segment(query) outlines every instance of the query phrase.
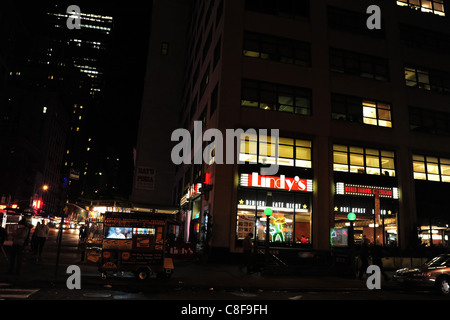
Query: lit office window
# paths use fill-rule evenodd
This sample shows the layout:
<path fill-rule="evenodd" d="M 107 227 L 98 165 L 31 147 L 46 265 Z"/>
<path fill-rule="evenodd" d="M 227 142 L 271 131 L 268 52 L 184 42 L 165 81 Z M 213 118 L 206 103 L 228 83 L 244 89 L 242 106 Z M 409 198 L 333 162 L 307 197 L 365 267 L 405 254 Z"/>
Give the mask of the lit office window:
<path fill-rule="evenodd" d="M 443 4 L 443 0 L 398 0 L 396 5 L 403 6 L 407 6 L 414 9 L 419 10 L 423 12 L 431 13 L 442 16 L 445 16 L 444 6 Z"/>
<path fill-rule="evenodd" d="M 450 93 L 450 73 L 443 71 L 439 70 L 422 68 L 412 66 L 408 66 L 404 68 L 405 72 L 405 84 L 410 87 L 413 87 L 443 93 Z"/>
<path fill-rule="evenodd" d="M 392 127 L 391 110 L 390 104 L 383 102 L 368 100 L 362 98 L 337 94 L 332 94 L 331 104 L 332 106 L 332 119 L 339 120 L 343 120 L 353 122 L 361 122 L 365 124 L 390 128 Z"/>
<path fill-rule="evenodd" d="M 419 155 L 413 155 L 413 165 L 414 179 L 420 180 L 424 180 L 442 182 L 450 182 L 450 158 L 442 158 L 429 156 Z"/>
<path fill-rule="evenodd" d="M 427 90 L 431 90 L 430 84 L 430 80 L 428 71 L 421 69 L 410 67 L 405 67 L 405 81 L 407 86 L 411 87 L 415 87 Z"/>
<path fill-rule="evenodd" d="M 385 150 L 342 145 L 333 145 L 333 170 L 337 171 L 355 173 L 362 173 L 374 175 L 380 175 L 395 176 L 396 172 L 395 167 L 395 157 L 394 152 Z"/>
<path fill-rule="evenodd" d="M 266 164 L 277 164 L 281 166 L 286 166 L 306 168 L 312 168 L 312 162 L 311 153 L 312 143 L 308 140 L 304 140 L 280 137 L 278 140 L 278 150 L 275 140 L 274 142 L 270 136 L 261 136 L 243 133 L 240 139 L 240 147 L 239 160 L 244 162 Z"/>
<path fill-rule="evenodd" d="M 390 105 L 385 103 L 379 103 L 377 102 L 364 100 L 362 104 L 363 104 L 363 123 L 371 125 L 379 126 L 384 127 L 392 127 L 391 114 Z"/>

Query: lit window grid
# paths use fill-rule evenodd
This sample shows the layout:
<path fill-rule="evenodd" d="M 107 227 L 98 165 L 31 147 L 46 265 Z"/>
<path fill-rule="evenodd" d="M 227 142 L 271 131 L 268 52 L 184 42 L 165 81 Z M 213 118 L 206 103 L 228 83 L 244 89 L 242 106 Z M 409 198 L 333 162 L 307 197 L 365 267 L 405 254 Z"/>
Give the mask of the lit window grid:
<path fill-rule="evenodd" d="M 398 0 L 396 5 L 403 6 L 407 6 L 416 9 L 420 9 L 420 11 L 425 12 L 433 13 L 437 15 L 444 16 L 445 16 L 445 12 L 443 2 L 443 0 Z"/>
<path fill-rule="evenodd" d="M 392 128 L 391 113 L 391 109 L 389 104 L 372 101 L 363 100 L 362 104 L 363 108 L 363 123 L 365 124 Z"/>
<path fill-rule="evenodd" d="M 254 135 L 246 136 L 246 134 L 242 134 L 240 140 L 240 145 L 239 160 L 244 162 L 266 164 L 277 164 L 281 166 L 299 167 L 306 168 L 312 168 L 311 149 L 311 141 L 295 139 L 285 138 L 280 137 L 278 143 L 278 150 L 275 149 L 275 144 L 270 142 L 270 137 L 260 137 L 258 140 L 258 136 Z"/>
<path fill-rule="evenodd" d="M 369 148 L 365 148 L 340 145 L 334 145 L 333 150 L 333 170 L 337 171 L 355 173 L 363 173 L 373 175 L 380 175 L 388 173 L 390 176 L 395 177 L 396 173 L 395 164 L 395 157 L 392 151 L 381 150 Z"/>
<path fill-rule="evenodd" d="M 424 180 L 440 182 L 445 182 L 450 183 L 450 159 L 446 158 L 433 157 L 420 155 L 413 155 L 413 167 L 414 179 L 419 180 Z"/>

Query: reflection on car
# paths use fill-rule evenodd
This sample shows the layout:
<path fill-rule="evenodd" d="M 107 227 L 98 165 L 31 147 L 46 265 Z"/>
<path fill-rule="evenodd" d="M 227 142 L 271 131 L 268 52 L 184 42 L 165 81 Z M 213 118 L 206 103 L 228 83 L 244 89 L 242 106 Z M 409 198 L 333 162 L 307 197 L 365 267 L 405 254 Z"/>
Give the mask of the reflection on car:
<path fill-rule="evenodd" d="M 433 258 L 418 268 L 404 268 L 397 270 L 393 278 L 394 280 L 403 285 L 411 287 L 424 287 L 433 288 L 444 295 L 450 296 L 450 254 L 442 254 Z"/>

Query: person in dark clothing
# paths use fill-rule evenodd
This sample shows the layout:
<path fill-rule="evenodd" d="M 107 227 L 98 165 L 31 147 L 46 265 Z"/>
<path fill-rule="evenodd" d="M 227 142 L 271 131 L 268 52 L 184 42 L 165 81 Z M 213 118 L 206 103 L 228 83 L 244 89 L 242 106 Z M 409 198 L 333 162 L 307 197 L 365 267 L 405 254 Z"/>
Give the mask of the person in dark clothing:
<path fill-rule="evenodd" d="M 361 246 L 359 258 L 360 258 L 361 264 L 359 271 L 359 276 L 358 274 L 359 279 L 362 279 L 364 274 L 365 274 L 367 269 L 369 265 L 369 255 L 370 257 L 369 248 L 369 241 L 364 235 L 363 238 L 361 242 Z"/>
<path fill-rule="evenodd" d="M 4 242 L 7 240 L 7 232 L 5 228 L 3 228 L 0 224 L 0 250 L 1 250 L 4 257 L 5 257 L 6 261 L 8 261 L 7 255 L 3 247 Z"/>
<path fill-rule="evenodd" d="M 245 262 L 247 270 L 247 274 L 249 274 L 253 271 L 252 256 L 253 242 L 252 237 L 253 239 L 253 233 L 250 233 L 244 238 L 243 243 L 243 247 L 245 258 Z"/>
<path fill-rule="evenodd" d="M 23 220 L 19 221 L 17 230 L 13 234 L 13 244 L 11 248 L 10 263 L 9 273 L 14 274 L 20 274 L 24 249 L 26 245 L 28 245 L 29 232 L 29 228 L 27 223 L 25 219 L 21 219 Z"/>
<path fill-rule="evenodd" d="M 380 246 L 375 243 L 373 247 L 372 248 L 372 259 L 373 265 L 377 265 L 380 269 L 381 273 L 386 281 L 390 280 L 390 278 L 386 273 L 383 266 L 382 257 L 383 257 L 382 250 L 383 250 L 381 246 Z"/>

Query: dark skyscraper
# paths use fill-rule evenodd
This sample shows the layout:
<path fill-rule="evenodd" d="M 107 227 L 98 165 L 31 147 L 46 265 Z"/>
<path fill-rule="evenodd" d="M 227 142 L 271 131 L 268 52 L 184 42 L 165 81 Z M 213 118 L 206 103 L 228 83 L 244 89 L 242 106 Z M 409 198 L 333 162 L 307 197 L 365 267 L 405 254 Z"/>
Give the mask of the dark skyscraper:
<path fill-rule="evenodd" d="M 2 15 L 3 27 L 0 31 L 3 49 L 0 56 L 1 74 L 0 84 L 2 101 L 1 107 L 3 128 L 20 128 L 12 119 L 22 122 L 27 130 L 20 133 L 30 132 L 27 140 L 42 152 L 37 140 L 50 141 L 50 152 L 59 152 L 52 159 L 62 159 L 56 165 L 58 176 L 51 179 L 56 186 L 48 189 L 46 195 L 57 191 L 62 206 L 65 202 L 87 204 L 91 199 L 108 197 L 126 199 L 130 191 L 137 111 L 140 106 L 143 56 L 145 58 L 148 28 L 146 20 L 138 17 L 145 17 L 147 5 L 137 14 L 132 8 L 124 9 L 108 2 L 79 2 L 81 29 L 68 29 L 67 22 L 69 15 L 66 11 L 69 4 L 31 3 L 21 8 L 20 4 L 7 1 L 2 4 Z M 33 163 L 16 165 L 24 174 L 29 166 L 34 174 L 27 176 L 29 187 L 24 187 L 24 182 L 14 181 L 11 169 L 7 180 L 3 179 L 1 193 L 3 201 L 14 197 L 9 189 L 14 184 L 24 193 L 28 203 L 46 178 L 35 178 L 36 172 L 40 176 L 45 176 L 37 162 L 48 165 L 47 157 L 31 151 L 24 158 Z M 61 118 L 56 123 L 65 133 L 51 133 L 46 137 L 40 137 L 40 131 L 32 129 L 37 125 L 26 125 L 24 114 L 36 121 L 41 114 L 48 115 L 53 112 Z M 37 105 L 38 98 L 33 101 L 34 91 L 47 96 L 58 105 L 59 111 L 47 103 Z M 3 135 L 3 143 L 10 145 L 14 139 Z M 119 33 L 115 33 L 115 19 L 117 15 L 120 27 Z M 53 146 L 49 137 L 58 139 L 58 149 Z M 10 163 L 18 163 L 5 156 L 2 160 Z M 3 152 L 8 153 L 9 148 L 3 148 Z M 134 19 L 138 19 L 136 23 L 130 24 Z"/>

